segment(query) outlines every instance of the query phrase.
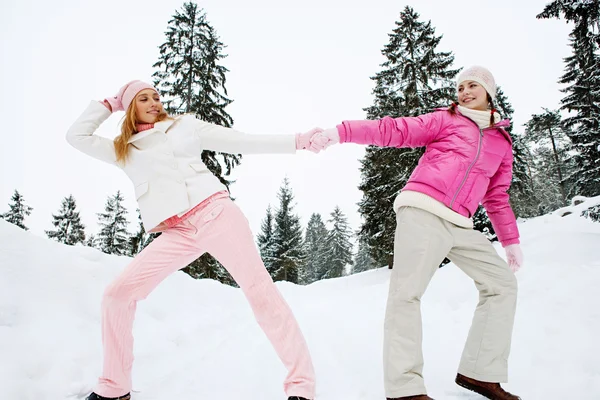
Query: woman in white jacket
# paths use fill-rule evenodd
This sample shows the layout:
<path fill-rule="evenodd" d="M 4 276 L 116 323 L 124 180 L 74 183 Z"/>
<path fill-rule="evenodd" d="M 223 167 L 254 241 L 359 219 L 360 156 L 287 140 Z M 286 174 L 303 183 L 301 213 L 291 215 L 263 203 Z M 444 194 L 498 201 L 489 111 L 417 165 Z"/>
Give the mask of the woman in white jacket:
<path fill-rule="evenodd" d="M 144 299 L 167 276 L 184 267 L 204 253 L 209 252 L 227 269 L 245 294 L 258 322 L 289 372 L 283 387 L 290 400 L 314 399 L 315 385 L 314 370 L 307 345 L 293 314 L 271 279 L 257 251 L 247 219 L 229 197 L 227 189 L 207 168 L 200 157 L 203 149 L 236 154 L 265 153 L 294 153 L 298 148 L 318 152 L 326 144 L 310 141 L 315 131 L 293 135 L 249 135 L 227 128 L 201 121 L 190 115 L 172 118 L 165 113 L 157 91 L 152 85 L 139 81 L 132 81 L 121 88 L 117 95 L 101 102 L 93 101 L 67 132 L 67 140 L 72 146 L 91 156 L 121 168 L 133 182 L 144 226 L 148 232 L 163 232 L 134 259 L 106 289 L 102 301 L 102 334 L 104 350 L 104 365 L 102 375 L 88 400 L 130 399 L 133 352 L 132 330 L 137 301 Z M 120 135 L 113 141 L 94 134 L 99 125 L 115 111 L 126 111 Z"/>

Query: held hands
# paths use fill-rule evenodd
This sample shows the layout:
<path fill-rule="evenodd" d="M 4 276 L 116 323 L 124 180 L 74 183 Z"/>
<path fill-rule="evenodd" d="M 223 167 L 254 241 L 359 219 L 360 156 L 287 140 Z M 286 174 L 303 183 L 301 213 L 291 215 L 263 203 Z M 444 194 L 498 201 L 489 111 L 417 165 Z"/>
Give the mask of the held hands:
<path fill-rule="evenodd" d="M 339 135 L 336 128 L 324 130 L 320 128 L 314 128 L 308 132 L 296 134 L 296 149 L 305 149 L 317 153 L 336 143 L 339 143 Z"/>
<path fill-rule="evenodd" d="M 513 272 L 517 272 L 521 268 L 523 264 L 523 254 L 519 244 L 506 245 L 505 250 L 508 264 L 510 268 Z"/>

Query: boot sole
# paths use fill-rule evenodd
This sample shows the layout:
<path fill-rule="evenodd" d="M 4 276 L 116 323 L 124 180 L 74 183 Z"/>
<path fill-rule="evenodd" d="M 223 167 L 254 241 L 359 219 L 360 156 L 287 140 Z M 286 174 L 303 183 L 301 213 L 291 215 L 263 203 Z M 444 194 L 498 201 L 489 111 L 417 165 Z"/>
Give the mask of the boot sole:
<path fill-rule="evenodd" d="M 493 395 L 491 395 L 488 393 L 482 393 L 482 391 L 477 389 L 479 389 L 479 388 L 471 386 L 467 386 L 467 384 L 465 384 L 459 381 L 456 381 L 455 383 L 460 386 L 468 390 L 481 395 L 482 396 L 488 399 L 494 400 L 494 397 L 489 397 Z M 522 399 L 520 397 L 516 397 L 520 400 Z"/>

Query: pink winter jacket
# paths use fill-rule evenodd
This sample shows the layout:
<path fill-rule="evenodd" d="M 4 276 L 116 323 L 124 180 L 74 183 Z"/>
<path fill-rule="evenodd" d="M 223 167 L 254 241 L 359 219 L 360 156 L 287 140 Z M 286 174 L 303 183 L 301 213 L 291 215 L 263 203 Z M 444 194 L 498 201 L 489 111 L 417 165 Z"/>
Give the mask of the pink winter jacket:
<path fill-rule="evenodd" d="M 485 208 L 499 239 L 503 246 L 519 243 L 519 234 L 514 214 L 509 203 L 507 191 L 511 184 L 513 159 L 511 138 L 503 128 L 509 125 L 509 120 L 502 120 L 492 128 L 481 129 L 473 120 L 460 114 L 453 115 L 445 109 L 416 117 L 393 118 L 388 117 L 378 120 L 346 121 L 337 126 L 341 143 L 348 142 L 385 147 L 427 147 L 404 189 L 423 193 L 443 203 L 448 207 L 466 217 L 472 217 L 481 202 Z"/>

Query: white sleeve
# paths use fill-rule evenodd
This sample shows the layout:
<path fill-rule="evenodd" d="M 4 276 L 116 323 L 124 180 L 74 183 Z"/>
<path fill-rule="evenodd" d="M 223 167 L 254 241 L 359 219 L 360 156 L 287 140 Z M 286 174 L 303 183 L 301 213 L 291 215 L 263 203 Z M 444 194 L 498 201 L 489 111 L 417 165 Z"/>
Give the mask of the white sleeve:
<path fill-rule="evenodd" d="M 85 110 L 72 125 L 67 132 L 66 137 L 67 142 L 80 151 L 102 161 L 113 164 L 116 164 L 117 159 L 113 141 L 107 138 L 93 134 L 98 128 L 112 113 L 98 101 L 92 101 Z"/>
<path fill-rule="evenodd" d="M 196 132 L 201 142 L 202 148 L 219 152 L 234 154 L 292 154 L 296 153 L 295 135 L 291 134 L 285 135 L 263 134 L 248 134 L 214 124 L 209 123 L 196 119 Z"/>

